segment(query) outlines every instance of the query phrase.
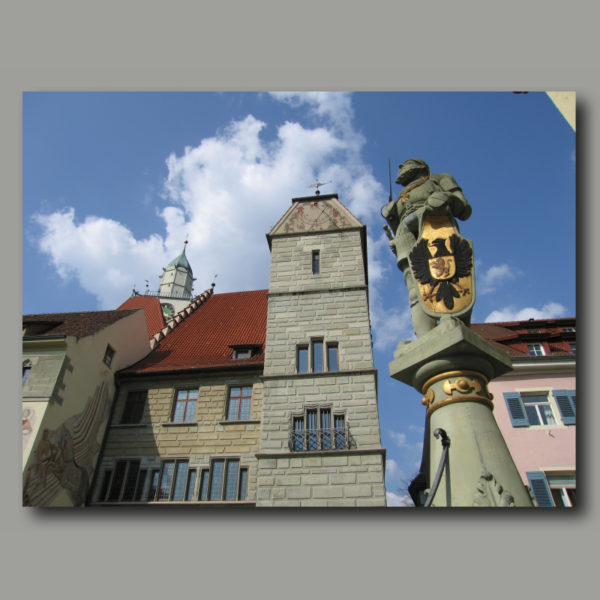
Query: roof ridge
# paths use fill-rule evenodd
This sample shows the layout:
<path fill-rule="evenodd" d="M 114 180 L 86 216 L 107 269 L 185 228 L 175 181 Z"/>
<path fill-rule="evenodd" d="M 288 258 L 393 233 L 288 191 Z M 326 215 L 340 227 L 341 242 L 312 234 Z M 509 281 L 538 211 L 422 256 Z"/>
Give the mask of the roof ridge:
<path fill-rule="evenodd" d="M 214 283 L 213 286 L 194 299 L 188 306 L 183 309 L 167 322 L 166 326 L 153 336 L 150 341 L 151 350 L 155 350 L 159 346 L 161 341 L 183 321 L 190 315 L 192 314 L 214 294 Z"/>

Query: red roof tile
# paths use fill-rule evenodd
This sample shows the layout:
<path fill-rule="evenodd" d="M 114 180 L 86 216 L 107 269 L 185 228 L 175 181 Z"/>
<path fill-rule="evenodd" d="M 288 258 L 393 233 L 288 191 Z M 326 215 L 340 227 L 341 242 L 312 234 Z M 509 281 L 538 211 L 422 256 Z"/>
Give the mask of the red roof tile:
<path fill-rule="evenodd" d="M 264 347 L 266 332 L 267 310 L 267 290 L 214 294 L 175 328 L 150 355 L 135 365 L 124 370 L 123 374 L 143 373 L 200 368 L 260 364 L 264 363 Z M 249 359 L 233 360 L 231 345 L 242 346 L 261 345 L 259 353 Z"/>
<path fill-rule="evenodd" d="M 136 312 L 135 310 L 125 310 L 119 311 L 114 310 L 110 311 L 98 311 L 63 313 L 58 313 L 27 315 L 23 315 L 23 325 L 32 324 L 43 324 L 47 323 L 51 328 L 37 335 L 45 336 L 60 335 L 83 337 L 93 334 Z"/>
<path fill-rule="evenodd" d="M 151 296 L 132 296 L 121 305 L 117 310 L 144 309 L 148 333 L 150 339 L 157 333 L 165 327 L 164 319 L 159 299 Z"/>
<path fill-rule="evenodd" d="M 499 339 L 516 336 L 515 332 L 502 326 L 497 323 L 471 323 L 470 328 L 476 333 L 488 340 Z"/>

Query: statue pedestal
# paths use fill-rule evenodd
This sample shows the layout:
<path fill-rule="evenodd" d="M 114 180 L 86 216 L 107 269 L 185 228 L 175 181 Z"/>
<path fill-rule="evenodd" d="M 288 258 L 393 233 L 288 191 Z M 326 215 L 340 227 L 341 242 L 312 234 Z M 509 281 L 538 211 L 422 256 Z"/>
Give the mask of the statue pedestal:
<path fill-rule="evenodd" d="M 437 327 L 417 340 L 400 346 L 395 353 L 395 358 L 389 365 L 391 376 L 424 394 L 422 402 L 427 408 L 429 440 L 429 485 L 431 485 L 442 455 L 442 445 L 432 434 L 438 428 L 444 429 L 450 441 L 446 466 L 431 506 L 534 506 L 523 483 L 493 415 L 493 398 L 488 389 L 488 382 L 513 370 L 508 356 L 472 331 L 455 317 L 443 318 Z"/>

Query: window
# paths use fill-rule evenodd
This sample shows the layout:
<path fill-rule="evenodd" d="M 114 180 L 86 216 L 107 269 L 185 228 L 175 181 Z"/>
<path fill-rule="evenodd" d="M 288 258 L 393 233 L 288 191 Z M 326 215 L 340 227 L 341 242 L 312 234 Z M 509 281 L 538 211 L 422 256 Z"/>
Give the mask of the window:
<path fill-rule="evenodd" d="M 572 342 L 573 343 L 569 343 L 570 349 L 573 355 L 574 354 L 575 356 L 576 352 L 576 343 Z"/>
<path fill-rule="evenodd" d="M 531 356 L 543 356 L 545 355 L 542 344 L 538 343 L 529 343 L 531 344 L 527 344 L 528 351 Z"/>
<path fill-rule="evenodd" d="M 173 422 L 194 422 L 198 395 L 198 389 L 193 390 L 181 390 L 177 391 L 177 397 L 172 418 Z"/>
<path fill-rule="evenodd" d="M 239 459 L 216 459 L 212 461 L 210 469 L 203 469 L 201 474 L 200 493 L 200 501 L 238 501 L 245 500 L 246 496 L 247 476 L 247 468 L 240 468 Z"/>
<path fill-rule="evenodd" d="M 546 474 L 540 471 L 535 472 L 526 472 L 530 487 L 537 502 L 540 507 L 575 507 L 576 503 L 576 479 L 575 474 L 564 473 Z"/>
<path fill-rule="evenodd" d="M 316 339 L 311 341 L 310 345 L 300 345 L 297 349 L 297 369 L 298 373 L 308 373 L 310 363 L 310 372 L 315 373 L 321 373 L 325 371 L 329 371 L 334 372 L 339 370 L 339 355 L 337 343 L 329 343 L 325 344 L 323 340 Z"/>
<path fill-rule="evenodd" d="M 338 344 L 327 344 L 327 361 L 328 371 L 333 372 L 339 370 L 338 357 Z"/>
<path fill-rule="evenodd" d="M 576 507 L 576 477 L 574 473 L 546 473 L 546 477 L 554 503 L 556 507 Z"/>
<path fill-rule="evenodd" d="M 573 327 L 563 327 L 562 330 L 564 332 L 575 332 L 575 328 Z"/>
<path fill-rule="evenodd" d="M 23 362 L 22 373 L 22 386 L 24 386 L 32 368 L 32 363 L 29 359 Z"/>
<path fill-rule="evenodd" d="M 252 354 L 252 350 L 250 349 L 235 349 L 233 353 L 233 358 L 236 359 L 246 359 L 251 358 Z"/>
<path fill-rule="evenodd" d="M 246 420 L 250 419 L 250 413 L 252 390 L 252 386 L 246 387 L 231 387 L 229 391 L 229 395 L 227 415 L 227 420 Z"/>
<path fill-rule="evenodd" d="M 142 498 L 143 489 L 146 481 L 147 471 L 144 469 L 140 469 L 141 460 L 132 460 L 128 461 L 117 461 L 114 471 L 108 469 L 105 473 L 98 501 L 103 502 L 139 502 Z"/>
<path fill-rule="evenodd" d="M 516 392 L 504 393 L 505 399 L 513 427 L 522 427 L 550 425 L 556 425 L 557 421 L 554 408 L 547 392 L 538 394 L 520 394 Z M 575 391 L 561 390 L 554 390 L 553 394 L 564 425 L 575 424 L 576 408 L 576 402 Z"/>
<path fill-rule="evenodd" d="M 298 356 L 297 361 L 298 373 L 308 373 L 308 346 L 298 346 Z"/>
<path fill-rule="evenodd" d="M 139 391 L 137 392 L 129 392 L 125 404 L 121 420 L 121 424 L 138 424 L 141 422 L 147 397 L 147 391 Z"/>
<path fill-rule="evenodd" d="M 319 274 L 320 272 L 320 251 L 316 250 L 312 251 L 312 273 L 315 274 Z"/>
<path fill-rule="evenodd" d="M 528 419 L 530 425 L 555 425 L 556 421 L 547 395 L 542 395 L 528 396 L 522 396 L 522 400 Z"/>
<path fill-rule="evenodd" d="M 323 372 L 324 368 L 323 358 L 323 341 L 322 340 L 318 341 L 312 341 L 312 349 L 311 356 L 312 354 L 311 364 L 312 372 L 316 373 Z"/>
<path fill-rule="evenodd" d="M 342 449 L 349 447 L 349 433 L 345 427 L 345 414 L 333 414 L 333 427 L 331 408 L 314 408 L 306 410 L 303 416 L 293 416 L 292 428 L 289 439 L 289 447 L 291 451 L 310 451 Z"/>
<path fill-rule="evenodd" d="M 162 471 L 160 481 L 156 487 L 155 494 L 152 498 L 157 501 L 179 501 L 188 500 L 193 497 L 193 487 L 195 483 L 195 474 L 191 477 L 191 471 L 188 470 L 188 460 L 170 460 L 162 462 Z M 193 486 L 190 490 L 190 484 Z"/>
<path fill-rule="evenodd" d="M 541 329 L 537 328 L 531 328 L 526 330 L 526 332 L 529 334 L 539 334 L 541 333 Z"/>
<path fill-rule="evenodd" d="M 115 355 L 115 351 L 109 344 L 106 349 L 103 361 L 107 366 L 111 367 L 112 362 Z"/>

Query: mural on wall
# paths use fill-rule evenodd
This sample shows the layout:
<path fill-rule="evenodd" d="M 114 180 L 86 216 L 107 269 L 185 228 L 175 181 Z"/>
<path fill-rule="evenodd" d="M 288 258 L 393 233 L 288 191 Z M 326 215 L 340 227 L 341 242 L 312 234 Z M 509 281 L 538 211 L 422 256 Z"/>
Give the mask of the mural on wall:
<path fill-rule="evenodd" d="M 109 385 L 105 382 L 98 385 L 93 397 L 88 398 L 84 410 L 80 413 L 69 418 L 57 428 L 52 430 L 45 428 L 42 433 L 42 438 L 32 452 L 33 460 L 28 469 L 23 492 L 23 506 L 46 506 L 65 489 L 74 506 L 83 506 L 89 489 L 93 459 L 100 449 L 100 445 L 96 440 L 100 428 L 109 416 L 110 406 Z M 25 410 L 23 419 L 25 432 Z"/>
<path fill-rule="evenodd" d="M 34 407 L 28 405 L 23 408 L 22 417 L 22 447 L 23 451 L 24 451 L 31 436 L 36 420 L 36 411 Z"/>
<path fill-rule="evenodd" d="M 285 233 L 305 231 L 325 230 L 338 229 L 342 227 L 347 227 L 351 225 L 348 220 L 336 207 L 329 203 L 320 201 L 309 204 L 305 203 L 298 204 L 293 212 L 286 221 L 284 229 Z"/>

